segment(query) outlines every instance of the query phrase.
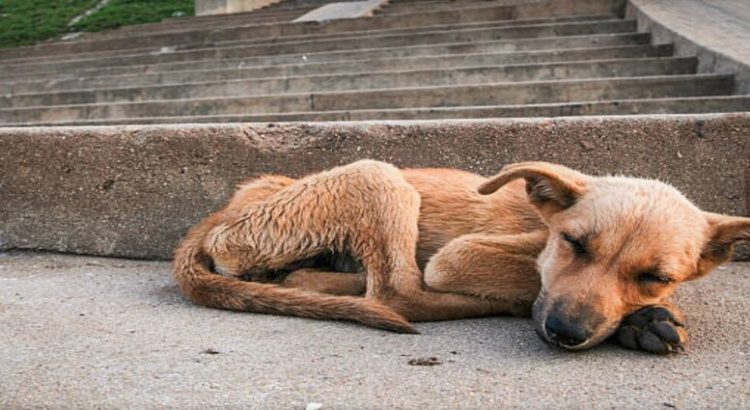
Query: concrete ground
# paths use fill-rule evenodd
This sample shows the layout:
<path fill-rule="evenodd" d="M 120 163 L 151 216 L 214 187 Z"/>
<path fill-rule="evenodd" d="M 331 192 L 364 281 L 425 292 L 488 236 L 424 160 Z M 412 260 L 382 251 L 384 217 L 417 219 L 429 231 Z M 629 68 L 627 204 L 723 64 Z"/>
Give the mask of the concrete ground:
<path fill-rule="evenodd" d="M 586 352 L 572 353 L 550 348 L 537 338 L 528 319 L 494 318 L 417 325 L 422 335 L 397 335 L 344 323 L 226 312 L 194 306 L 181 297 L 169 273 L 169 263 L 30 253 L 5 253 L 0 260 L 0 408 L 277 408 L 302 409 L 322 404 L 322 408 L 501 408 L 514 407 L 547 408 L 748 408 L 750 401 L 750 330 L 745 314 L 750 310 L 750 263 L 726 265 L 707 279 L 682 287 L 677 298 L 687 315 L 692 341 L 687 354 L 668 357 L 653 356 L 605 345 Z M 424 363 L 440 362 L 431 366 L 414 365 L 415 359 Z"/>

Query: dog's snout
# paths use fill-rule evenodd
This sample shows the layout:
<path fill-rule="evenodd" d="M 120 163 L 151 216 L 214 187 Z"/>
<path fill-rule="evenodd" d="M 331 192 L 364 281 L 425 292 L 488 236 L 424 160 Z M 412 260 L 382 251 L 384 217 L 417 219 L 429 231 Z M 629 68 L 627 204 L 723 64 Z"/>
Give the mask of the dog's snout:
<path fill-rule="evenodd" d="M 581 324 L 576 321 L 567 320 L 556 314 L 550 314 L 547 318 L 544 324 L 545 332 L 548 338 L 552 341 L 564 347 L 575 347 L 584 343 L 591 337 L 591 333 L 585 330 Z"/>

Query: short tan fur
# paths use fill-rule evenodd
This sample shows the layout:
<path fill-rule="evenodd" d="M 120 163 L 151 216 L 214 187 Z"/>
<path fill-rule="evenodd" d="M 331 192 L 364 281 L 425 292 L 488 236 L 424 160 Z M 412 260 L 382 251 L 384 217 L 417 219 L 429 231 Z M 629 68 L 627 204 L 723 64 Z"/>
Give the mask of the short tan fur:
<path fill-rule="evenodd" d="M 542 162 L 513 163 L 491 178 L 453 169 L 399 169 L 382 162 L 364 160 L 295 180 L 282 176 L 262 176 L 242 184 L 226 206 L 192 228 L 175 252 L 174 274 L 183 292 L 194 302 L 214 308 L 352 321 L 398 332 L 415 332 L 409 321 L 434 321 L 502 314 L 532 315 L 540 337 L 568 349 L 588 349 L 613 334 L 626 347 L 660 353 L 684 350 L 687 339 L 681 314 L 667 299 L 679 283 L 701 277 L 730 258 L 734 243 L 750 239 L 750 218 L 727 216 L 701 211 L 671 186 L 657 181 L 623 177 L 593 177 L 560 165 Z"/>

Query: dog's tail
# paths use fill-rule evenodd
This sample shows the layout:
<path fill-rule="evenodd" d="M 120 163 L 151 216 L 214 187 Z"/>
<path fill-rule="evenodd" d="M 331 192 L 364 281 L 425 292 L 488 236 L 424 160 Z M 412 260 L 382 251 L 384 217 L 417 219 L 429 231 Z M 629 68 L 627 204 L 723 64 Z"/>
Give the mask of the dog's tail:
<path fill-rule="evenodd" d="M 418 333 L 405 318 L 388 307 L 374 300 L 358 297 L 328 295 L 296 288 L 286 288 L 273 284 L 240 281 L 213 273 L 208 268 L 209 258 L 202 250 L 203 231 L 207 231 L 206 220 L 193 229 L 176 249 L 173 265 L 174 275 L 183 293 L 195 303 L 214 308 L 261 313 L 297 316 L 309 318 L 354 321 L 368 326 L 403 333 Z"/>

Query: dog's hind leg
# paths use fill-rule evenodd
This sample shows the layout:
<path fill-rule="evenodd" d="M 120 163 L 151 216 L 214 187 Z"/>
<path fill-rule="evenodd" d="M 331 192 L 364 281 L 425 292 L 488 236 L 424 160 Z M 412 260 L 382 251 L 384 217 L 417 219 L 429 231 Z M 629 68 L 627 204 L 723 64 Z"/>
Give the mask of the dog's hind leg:
<path fill-rule="evenodd" d="M 299 261 L 317 257 L 326 252 L 352 254 L 365 265 L 365 271 L 373 277 L 369 282 L 375 288 L 387 287 L 387 271 L 383 266 L 399 266 L 403 264 L 383 261 L 385 244 L 377 241 L 383 236 L 378 233 L 390 229 L 389 221 L 382 221 L 381 203 L 389 203 L 398 208 L 402 187 L 408 187 L 399 171 L 390 165 L 369 161 L 362 161 L 294 181 L 285 179 L 282 189 L 273 191 L 259 199 L 253 193 L 253 188 L 241 189 L 227 207 L 203 220 L 188 233 L 175 252 L 174 271 L 175 277 L 183 292 L 196 303 L 215 308 L 316 318 L 349 320 L 384 329 L 413 333 L 413 329 L 403 317 L 374 298 L 329 295 L 303 289 L 284 287 L 277 283 L 260 283 L 237 280 L 257 272 L 280 271 Z M 412 200 L 414 233 L 411 240 L 416 242 L 416 223 L 420 200 Z"/>
<path fill-rule="evenodd" d="M 375 296 L 388 287 L 387 272 L 393 269 L 411 271 L 411 276 L 421 278 L 414 259 L 419 207 L 419 196 L 394 166 L 374 161 L 360 161 L 298 180 L 261 201 L 232 209 L 238 211 L 217 225 L 206 236 L 204 248 L 213 259 L 218 269 L 229 276 L 239 276 L 253 269 L 280 269 L 297 260 L 313 257 L 323 252 L 350 252 L 361 261 L 368 275 L 368 295 Z"/>
<path fill-rule="evenodd" d="M 326 251 L 349 252 L 361 262 L 367 277 L 366 298 L 377 301 L 414 320 L 442 320 L 491 314 L 498 310 L 496 302 L 456 294 L 432 292 L 425 289 L 422 274 L 416 262 L 420 197 L 412 185 L 407 183 L 400 171 L 391 165 L 374 161 L 365 160 L 300 179 L 262 201 L 244 208 L 234 217 L 216 226 L 206 237 L 205 248 L 219 271 L 230 276 L 240 276 L 254 269 L 281 269 L 294 261 L 311 257 Z"/>
<path fill-rule="evenodd" d="M 285 287 L 296 287 L 327 294 L 340 295 L 360 296 L 364 294 L 366 289 L 366 275 L 363 273 L 346 273 L 316 270 L 316 269 L 307 268 L 305 269 L 300 269 L 290 273 L 280 284 Z"/>

